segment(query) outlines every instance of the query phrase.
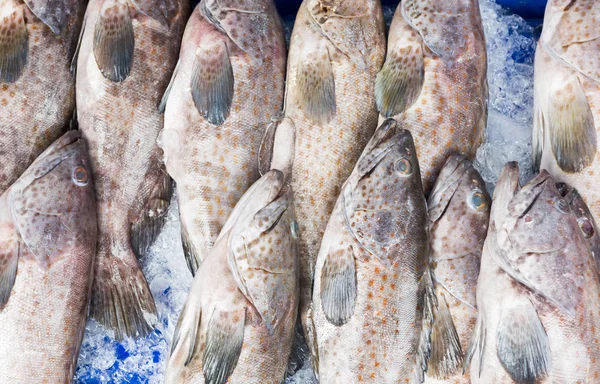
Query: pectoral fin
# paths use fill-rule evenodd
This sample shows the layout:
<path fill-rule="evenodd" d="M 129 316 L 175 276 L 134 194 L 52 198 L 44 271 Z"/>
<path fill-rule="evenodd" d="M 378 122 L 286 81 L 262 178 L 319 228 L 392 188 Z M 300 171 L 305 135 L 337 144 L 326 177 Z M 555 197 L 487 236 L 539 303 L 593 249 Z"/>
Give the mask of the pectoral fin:
<path fill-rule="evenodd" d="M 440 290 L 436 291 L 437 305 L 433 305 L 433 315 L 434 321 L 431 336 L 431 354 L 427 371 L 429 376 L 441 379 L 446 379 L 450 376 L 456 374 L 462 366 L 463 362 L 463 355 L 459 337 L 454 324 L 446 299 L 445 293 Z"/>
<path fill-rule="evenodd" d="M 22 74 L 27 62 L 29 49 L 28 42 L 28 34 L 22 9 L 12 0 L 10 0 L 0 7 L 6 16 L 0 18 L 0 82 L 11 83 L 16 82 Z"/>
<path fill-rule="evenodd" d="M 300 107 L 309 118 L 314 122 L 318 124 L 327 123 L 332 120 L 336 113 L 335 83 L 333 71 L 328 51 L 326 47 L 321 47 L 308 52 L 305 56 L 301 58 L 297 68 L 296 78 L 297 84 L 297 97 Z"/>
<path fill-rule="evenodd" d="M 505 301 L 505 306 L 502 311 L 498 326 L 497 337 L 497 352 L 499 360 L 507 372 L 516 383 L 523 384 L 536 382 L 547 375 L 550 369 L 551 353 L 547 334 L 532 304 L 526 299 Z"/>
<path fill-rule="evenodd" d="M 597 149 L 596 132 L 594 118 L 588 101 L 584 91 L 577 77 L 571 75 L 565 82 L 552 88 L 551 94 L 547 96 L 549 98 L 548 105 L 543 117 L 544 129 L 548 128 L 553 152 L 558 164 L 563 171 L 570 173 L 579 172 L 593 162 Z"/>
<path fill-rule="evenodd" d="M 383 67 L 377 75 L 375 85 L 375 95 L 377 107 L 381 114 L 385 117 L 390 117 L 402 113 L 416 101 L 420 94 L 423 86 L 424 78 L 424 66 L 422 48 L 417 45 L 398 48 L 397 51 L 389 52 Z"/>
<path fill-rule="evenodd" d="M 95 58 L 98 66 L 104 77 L 114 82 L 123 82 L 129 75 L 132 67 L 134 52 L 134 33 L 132 21 L 128 4 L 125 0 L 105 0 L 97 20 L 95 28 L 93 49 Z"/>
<path fill-rule="evenodd" d="M 191 81 L 191 90 L 194 103 L 199 113 L 213 125 L 222 125 L 229 116 L 233 100 L 234 92 L 234 75 L 226 44 L 224 43 L 218 43 L 209 47 L 202 47 L 197 51 L 193 67 Z"/>
<path fill-rule="evenodd" d="M 321 273 L 321 294 L 322 308 L 328 321 L 336 326 L 340 326 L 346 323 L 354 313 L 357 293 L 357 284 L 355 258 L 352 246 L 337 249 L 330 248 Z"/>
<path fill-rule="evenodd" d="M 16 239 L 8 244 L 4 240 L 1 244 L 0 253 L 0 310 L 2 309 L 9 299 L 16 278 L 20 249 L 20 244 Z"/>
<path fill-rule="evenodd" d="M 206 344 L 202 362 L 204 375 L 206 383 L 215 384 L 224 384 L 233 372 L 237 364 L 241 351 L 243 342 L 245 319 L 245 309 L 229 312 L 214 312 L 207 327 L 206 340 Z"/>

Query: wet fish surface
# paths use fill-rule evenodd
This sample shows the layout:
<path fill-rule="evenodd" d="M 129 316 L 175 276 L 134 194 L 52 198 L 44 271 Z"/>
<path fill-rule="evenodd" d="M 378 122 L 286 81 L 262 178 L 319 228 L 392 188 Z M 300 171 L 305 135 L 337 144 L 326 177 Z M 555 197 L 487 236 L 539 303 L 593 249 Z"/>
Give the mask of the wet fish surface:
<path fill-rule="evenodd" d="M 519 189 L 519 171 L 516 163 L 509 163 L 502 173 L 495 189 L 488 235 L 485 241 L 477 290 L 478 320 L 467 359 L 472 358 L 470 370 L 472 383 L 594 383 L 600 373 L 600 347 L 597 342 L 600 318 L 598 297 L 600 290 L 596 265 L 590 248 L 568 203 L 557 190 L 554 179 L 545 170 L 523 187 Z"/>
<path fill-rule="evenodd" d="M 147 0 L 91 0 L 88 6 L 77 64 L 77 99 L 79 128 L 89 145 L 91 164 L 94 175 L 98 211 L 99 233 L 91 311 L 91 316 L 107 327 L 114 330 L 117 338 L 128 336 L 143 336 L 152 330 L 156 311 L 154 301 L 137 258 L 144 255 L 162 227 L 172 192 L 172 182 L 162 163 L 162 152 L 155 143 L 163 124 L 163 118 L 158 108 L 176 63 L 180 42 L 189 10 L 188 1 L 178 0 L 157 1 Z"/>
<path fill-rule="evenodd" d="M 487 81 L 487 59 L 485 41 L 478 0 L 452 0 L 448 1 L 426 0 L 409 0 L 400 2 L 390 26 L 386 62 L 377 77 L 375 91 L 378 108 L 383 118 L 393 117 L 413 133 L 419 156 L 425 194 L 429 194 L 437 176 L 448 156 L 454 153 L 462 154 L 472 160 L 484 137 L 487 115 L 488 86 Z"/>
<path fill-rule="evenodd" d="M 294 218 L 291 188 L 286 183 L 284 173 L 275 169 L 268 172 L 247 191 L 234 209 L 210 253 L 200 266 L 194 280 L 186 303 L 177 323 L 166 373 L 166 383 L 199 383 L 222 384 L 226 382 L 257 384 L 267 383 L 278 384 L 283 381 L 287 363 L 291 350 L 298 305 L 298 270 L 297 249 L 298 227 Z"/>
<path fill-rule="evenodd" d="M 427 314 L 425 297 L 427 288 L 431 283 L 426 272 L 428 256 L 427 212 L 426 203 L 422 190 L 420 171 L 413 140 L 409 131 L 401 128 L 393 119 L 388 119 L 375 133 L 342 190 L 324 235 L 315 270 L 314 303 L 314 320 L 319 357 L 319 381 L 325 383 L 422 383 L 429 349 L 429 335 L 431 331 L 431 315 Z"/>
<path fill-rule="evenodd" d="M 431 336 L 431 351 L 425 383 L 470 383 L 469 376 L 462 373 L 464 356 L 473 332 L 477 316 L 476 303 L 476 290 L 482 249 L 488 228 L 491 199 L 485 188 L 485 183 L 470 161 L 458 154 L 449 157 L 437 178 L 428 201 L 430 248 L 430 262 L 432 266 L 436 303 L 433 307 L 434 324 Z"/>
<path fill-rule="evenodd" d="M 40 155 L 15 183 L 10 186 L 0 198 L 0 383 L 70 383 L 73 379 L 88 312 L 97 230 L 95 198 L 86 145 L 79 132 L 70 130 Z"/>
<path fill-rule="evenodd" d="M 598 150 L 598 133 L 600 129 L 600 30 L 597 23 L 600 18 L 600 3 L 593 0 L 580 0 L 575 2 L 556 0 L 550 0 L 546 8 L 543 31 L 537 46 L 535 61 L 533 151 L 534 163 L 539 169 L 545 169 L 559 181 L 564 182 L 578 190 L 596 219 L 600 216 L 600 192 L 597 182 L 600 170 L 600 154 Z"/>
<path fill-rule="evenodd" d="M 380 0 L 353 0 L 349 1 L 333 0 L 305 0 L 299 9 L 290 41 L 285 107 L 287 122 L 296 128 L 295 160 L 292 175 L 292 185 L 295 192 L 295 209 L 300 227 L 299 255 L 300 259 L 300 314 L 306 337 L 315 359 L 317 355 L 314 342 L 314 329 L 311 318 L 311 300 L 314 265 L 319 251 L 322 236 L 344 181 L 348 178 L 362 151 L 377 126 L 377 113 L 374 95 L 375 76 L 383 63 L 385 52 L 385 28 Z"/>
<path fill-rule="evenodd" d="M 194 273 L 211 248 L 233 208 L 243 194 L 260 176 L 258 166 L 258 150 L 266 128 L 280 115 L 283 104 L 286 60 L 286 47 L 282 25 L 273 0 L 244 1 L 240 0 L 203 0 L 193 12 L 184 35 L 179 62 L 166 98 L 165 126 L 162 138 L 167 170 L 177 183 L 183 244 L 189 268 Z"/>
<path fill-rule="evenodd" d="M 74 55 L 87 1 L 82 0 L 1 0 L 0 5 L 0 160 L 0 195 L 8 188 L 48 146 L 61 136 L 67 129 L 75 107 L 75 79 L 70 72 L 71 59 Z"/>

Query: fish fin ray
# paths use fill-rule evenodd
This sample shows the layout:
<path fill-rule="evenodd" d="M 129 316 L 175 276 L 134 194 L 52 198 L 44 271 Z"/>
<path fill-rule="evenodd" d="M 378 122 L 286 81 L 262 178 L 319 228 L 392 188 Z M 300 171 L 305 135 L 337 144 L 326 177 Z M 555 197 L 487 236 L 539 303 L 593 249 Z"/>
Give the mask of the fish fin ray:
<path fill-rule="evenodd" d="M 468 345 L 466 357 L 465 356 L 462 373 L 463 371 L 463 375 L 469 367 L 473 357 L 478 350 L 479 352 L 479 375 L 480 377 L 483 365 L 483 354 L 486 342 L 486 330 L 484 318 L 481 308 L 478 313 L 475 328 Z"/>
<path fill-rule="evenodd" d="M 130 74 L 133 62 L 134 50 L 135 43 L 133 25 L 128 4 L 123 0 L 106 0 L 102 7 L 95 26 L 93 50 L 97 65 L 104 77 L 113 82 L 123 82 Z"/>
<path fill-rule="evenodd" d="M 195 246 L 191 240 L 184 225 L 182 223 L 181 230 L 181 237 L 184 254 L 185 259 L 188 267 L 194 277 L 200 265 L 200 258 L 197 251 Z"/>
<path fill-rule="evenodd" d="M 199 113 L 213 125 L 222 125 L 229 116 L 234 96 L 234 74 L 226 44 L 221 43 L 207 47 L 199 48 L 201 52 L 197 52 L 194 62 L 191 79 L 191 90 L 194 103 Z"/>
<path fill-rule="evenodd" d="M 320 293 L 323 311 L 328 321 L 336 326 L 340 326 L 348 322 L 354 313 L 356 303 L 357 291 L 356 264 L 354 252 L 352 245 L 345 248 L 335 249 L 330 248 L 325 260 L 321 274 L 321 291 Z"/>
<path fill-rule="evenodd" d="M 202 316 L 201 306 L 197 303 L 190 302 L 186 302 L 179 316 L 176 327 L 174 332 L 173 339 L 170 351 L 170 360 L 177 355 L 181 352 L 185 358 L 184 362 L 184 366 L 188 365 L 196 354 L 199 348 L 198 333 Z"/>
<path fill-rule="evenodd" d="M 327 123 L 333 119 L 336 113 L 335 83 L 333 70 L 328 51 L 325 47 L 308 52 L 301 60 L 297 68 L 296 78 L 298 86 L 297 89 L 297 97 L 299 105 L 306 115 L 314 122 L 318 124 Z"/>
<path fill-rule="evenodd" d="M 15 282 L 17 271 L 21 245 L 19 241 L 15 241 L 18 246 L 11 249 L 5 248 L 0 249 L 0 258 L 3 262 L 0 265 L 0 312 L 10 298 L 11 292 Z"/>
<path fill-rule="evenodd" d="M 233 372 L 237 364 L 242 349 L 246 314 L 244 308 L 231 313 L 220 313 L 214 312 L 208 325 L 206 333 L 206 345 L 203 356 L 202 363 L 204 376 L 207 384 L 224 384 Z"/>
<path fill-rule="evenodd" d="M 417 366 L 415 370 L 416 374 L 415 382 L 419 383 L 423 383 L 425 379 L 425 373 L 428 368 L 428 362 L 430 358 L 432 345 L 431 346 L 433 325 L 434 325 L 433 308 L 437 305 L 437 301 L 433 286 L 433 282 L 430 269 L 426 268 L 421 278 L 419 284 L 421 293 L 418 307 L 422 308 L 421 319 L 421 328 L 418 347 L 416 357 Z"/>
<path fill-rule="evenodd" d="M 500 318 L 497 333 L 497 354 L 500 361 L 507 372 L 516 383 L 522 384 L 535 382 L 548 374 L 550 368 L 551 354 L 548 336 L 532 304 L 526 299 L 522 299 L 515 302 L 511 302 L 509 307 L 504 306 Z"/>
<path fill-rule="evenodd" d="M 13 83 L 19 79 L 23 72 L 28 60 L 29 49 L 28 34 L 22 9 L 15 4 L 12 13 L 4 18 L 0 18 L 0 82 Z"/>
<path fill-rule="evenodd" d="M 439 290 L 436 296 L 438 304 L 433 306 L 433 315 L 434 321 L 431 336 L 431 354 L 428 366 L 428 375 L 441 379 L 446 379 L 450 376 L 456 374 L 462 368 L 463 362 L 463 354 L 458 334 L 444 294 Z"/>

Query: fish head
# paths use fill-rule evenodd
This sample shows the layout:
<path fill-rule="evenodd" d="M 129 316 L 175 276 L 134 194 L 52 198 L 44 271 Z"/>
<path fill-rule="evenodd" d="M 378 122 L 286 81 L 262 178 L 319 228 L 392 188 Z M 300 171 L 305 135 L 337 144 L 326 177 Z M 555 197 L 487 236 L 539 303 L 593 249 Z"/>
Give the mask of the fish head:
<path fill-rule="evenodd" d="M 69 249 L 78 245 L 78 241 L 94 241 L 97 228 L 94 190 L 91 171 L 85 142 L 78 131 L 69 131 L 55 142 L 40 155 L 7 192 L 12 219 L 23 241 L 42 265 L 48 265 L 53 259 Z"/>
<path fill-rule="evenodd" d="M 491 206 L 491 198 L 485 188 L 485 183 L 471 162 L 461 155 L 452 155 L 447 160 L 439 175 L 428 202 L 432 250 L 434 257 L 455 258 L 471 254 L 476 254 L 480 255 L 482 246 L 487 233 Z M 451 233 L 466 234 L 469 236 L 459 236 L 453 237 Z"/>
<path fill-rule="evenodd" d="M 422 188 L 420 170 L 413 138 L 409 131 L 400 127 L 394 119 L 387 119 L 377 130 L 362 155 L 353 174 L 344 187 L 344 215 L 348 228 L 365 249 L 382 260 L 389 268 L 395 263 L 391 258 L 406 253 L 398 248 L 419 247 L 426 241 L 413 236 L 424 236 L 427 219 L 426 205 Z"/>
<path fill-rule="evenodd" d="M 294 218 L 292 203 L 292 189 L 285 181 L 285 175 L 280 170 L 271 170 L 258 180 L 240 201 L 241 209 L 234 213 L 237 217 L 228 234 L 228 263 L 238 286 L 252 304 L 262 319 L 268 331 L 272 333 L 285 316 L 291 313 L 297 286 L 297 253 L 298 225 Z"/>

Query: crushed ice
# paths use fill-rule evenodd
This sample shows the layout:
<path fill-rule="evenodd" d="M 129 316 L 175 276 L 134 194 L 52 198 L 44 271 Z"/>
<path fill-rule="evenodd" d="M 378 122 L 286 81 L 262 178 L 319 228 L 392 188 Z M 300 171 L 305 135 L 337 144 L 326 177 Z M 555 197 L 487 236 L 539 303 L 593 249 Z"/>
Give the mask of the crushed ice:
<path fill-rule="evenodd" d="M 192 277 L 186 266 L 181 245 L 177 205 L 174 197 L 168 215 L 168 220 L 161 234 L 142 264 L 156 302 L 159 318 L 156 331 L 139 340 L 127 339 L 121 342 L 114 341 L 112 334 L 92 320 L 88 321 L 74 382 L 81 384 L 162 383 L 169 345 L 179 313 L 185 301 Z M 533 99 L 533 63 L 535 44 L 534 29 L 521 18 L 506 11 L 492 0 L 480 0 L 488 48 L 490 97 L 489 102 L 489 118 L 486 141 L 478 151 L 476 164 L 486 182 L 494 183 L 506 161 L 518 161 L 521 166 L 523 180 L 531 176 L 531 135 Z M 315 382 L 309 362 L 296 362 L 294 370 L 298 369 L 295 375 L 286 379 L 286 384 L 311 384 Z M 384 12 L 387 21 L 391 20 L 395 7 L 385 7 Z M 285 28 L 288 38 L 291 31 L 291 23 L 287 22 Z M 301 351 L 296 356 L 307 356 Z"/>

